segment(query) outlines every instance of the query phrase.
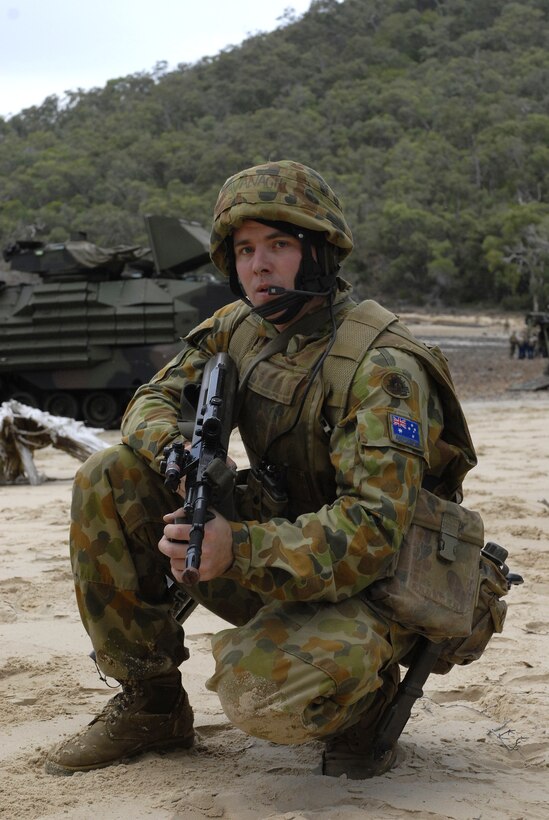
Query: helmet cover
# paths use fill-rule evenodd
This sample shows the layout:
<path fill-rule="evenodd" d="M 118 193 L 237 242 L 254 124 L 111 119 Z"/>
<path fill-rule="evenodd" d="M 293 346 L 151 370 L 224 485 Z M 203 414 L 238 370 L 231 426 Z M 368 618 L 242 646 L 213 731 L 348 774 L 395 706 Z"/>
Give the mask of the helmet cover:
<path fill-rule="evenodd" d="M 226 253 L 225 240 L 246 220 L 284 221 L 315 232 L 323 232 L 327 241 L 335 247 L 338 261 L 342 261 L 351 251 L 353 246 L 352 234 L 343 214 L 338 198 L 319 173 L 308 167 L 293 161 L 284 160 L 262 164 L 246 169 L 230 177 L 221 188 L 214 210 L 214 218 L 210 240 L 210 254 L 213 262 L 222 273 L 229 276 L 230 270 Z"/>

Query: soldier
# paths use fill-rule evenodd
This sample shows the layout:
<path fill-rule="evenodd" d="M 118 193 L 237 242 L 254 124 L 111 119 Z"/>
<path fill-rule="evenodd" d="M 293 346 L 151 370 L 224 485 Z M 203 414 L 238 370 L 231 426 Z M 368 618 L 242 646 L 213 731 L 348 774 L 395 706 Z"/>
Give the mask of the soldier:
<path fill-rule="evenodd" d="M 235 419 L 252 466 L 246 484 L 236 495 L 237 514 L 231 521 L 216 511 L 205 529 L 199 584 L 184 591 L 232 625 L 212 639 L 216 667 L 206 687 L 217 693 L 228 719 L 246 733 L 277 743 L 298 744 L 314 739 L 325 741 L 322 770 L 327 775 L 363 778 L 386 772 L 395 762 L 396 746 L 379 759 L 372 753 L 372 733 L 399 685 L 399 661 L 413 648 L 417 635 L 377 613 L 367 594 L 370 587 L 388 573 L 412 518 L 418 492 L 422 485 L 443 498 L 460 500 L 462 479 L 477 459 L 444 361 L 415 339 L 394 315 L 371 300 L 356 306 L 349 286 L 337 273 L 354 242 L 337 197 L 319 173 L 294 161 L 278 161 L 246 169 L 225 181 L 215 206 L 211 240 L 211 260 L 225 274 L 238 301 L 221 309 L 187 336 L 180 354 L 135 393 L 122 422 L 122 444 L 92 456 L 77 472 L 72 505 L 71 552 L 79 610 L 94 647 L 100 670 L 120 682 L 122 689 L 88 727 L 49 752 L 45 770 L 62 775 L 102 767 L 148 750 L 192 746 L 193 716 L 178 667 L 188 658 L 182 627 L 174 620 L 166 574 L 180 586 L 190 526 L 175 522 L 174 495 L 164 487 L 160 467 L 164 446 L 183 439 L 177 421 L 182 386 L 200 383 L 206 361 L 217 352 L 228 351 L 247 378 Z"/>

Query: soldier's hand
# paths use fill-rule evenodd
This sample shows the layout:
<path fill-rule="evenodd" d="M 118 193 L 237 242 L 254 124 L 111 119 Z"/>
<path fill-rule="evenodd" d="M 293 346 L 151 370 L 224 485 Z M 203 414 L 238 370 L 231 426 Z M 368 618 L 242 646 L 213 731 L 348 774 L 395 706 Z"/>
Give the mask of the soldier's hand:
<path fill-rule="evenodd" d="M 200 581 L 209 581 L 222 575 L 233 563 L 232 538 L 231 528 L 227 520 L 218 513 L 212 510 L 214 517 L 205 525 L 200 568 Z M 181 582 L 185 564 L 191 525 L 183 523 L 174 524 L 174 519 L 182 519 L 184 515 L 183 508 L 181 508 L 164 516 L 165 523 L 164 534 L 158 544 L 159 550 L 170 559 L 171 571 L 176 581 Z"/>

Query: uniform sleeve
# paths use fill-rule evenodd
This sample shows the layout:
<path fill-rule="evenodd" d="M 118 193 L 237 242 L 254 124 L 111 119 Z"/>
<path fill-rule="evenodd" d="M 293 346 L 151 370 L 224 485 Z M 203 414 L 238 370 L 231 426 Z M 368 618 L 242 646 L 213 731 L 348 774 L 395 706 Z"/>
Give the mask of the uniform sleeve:
<path fill-rule="evenodd" d="M 147 383 L 137 390 L 127 408 L 121 423 L 122 442 L 129 446 L 157 472 L 159 473 L 164 447 L 184 439 L 177 425 L 179 412 L 181 392 L 184 386 L 189 383 L 200 384 L 203 370 L 208 357 L 204 352 L 186 343 L 181 352 Z"/>
<path fill-rule="evenodd" d="M 336 499 L 315 512 L 303 515 L 293 522 L 278 518 L 265 523 L 250 521 L 233 524 L 234 563 L 226 574 L 245 586 L 279 600 L 323 600 L 334 602 L 357 594 L 384 574 L 400 546 L 404 534 L 409 527 L 431 447 L 442 429 L 442 417 L 436 389 L 420 363 L 410 354 L 393 349 L 378 349 L 370 352 L 361 363 L 353 381 L 347 415 L 331 433 L 330 456 L 335 471 L 337 491 Z"/>
<path fill-rule="evenodd" d="M 184 438 L 177 424 L 179 416 L 181 393 L 184 386 L 192 384 L 199 388 L 206 363 L 215 353 L 227 350 L 232 327 L 242 311 L 239 303 L 235 302 L 222 307 L 188 334 L 182 344 L 182 351 L 153 377 L 149 382 L 138 389 L 127 407 L 121 423 L 122 442 L 129 446 L 155 470 L 159 472 L 164 448 Z"/>

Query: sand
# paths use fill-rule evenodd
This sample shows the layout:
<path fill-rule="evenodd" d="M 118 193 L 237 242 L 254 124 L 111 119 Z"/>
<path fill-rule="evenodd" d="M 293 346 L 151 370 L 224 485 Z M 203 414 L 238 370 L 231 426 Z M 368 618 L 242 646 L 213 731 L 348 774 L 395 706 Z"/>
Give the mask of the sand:
<path fill-rule="evenodd" d="M 244 735 L 228 723 L 215 696 L 203 687 L 213 668 L 208 638 L 226 624 L 200 608 L 186 624 L 191 658 L 182 668 L 195 712 L 199 741 L 194 750 L 146 755 L 134 761 L 70 778 L 48 776 L 42 769 L 47 748 L 91 719 L 113 693 L 99 679 L 88 653 L 92 648 L 77 615 L 69 567 L 67 530 L 72 480 L 78 461 L 51 447 L 36 453 L 36 464 L 49 480 L 38 486 L 3 486 L 0 495 L 0 817 L 12 819 L 164 818 L 299 819 L 303 818 L 409 818 L 415 820 L 493 818 L 549 818 L 549 610 L 549 438 L 547 431 L 549 392 L 509 391 L 511 384 L 541 375 L 545 362 L 509 360 L 506 341 L 509 325 L 495 319 L 485 324 L 466 317 L 445 318 L 410 316 L 409 320 L 423 338 L 438 339 L 450 360 L 479 456 L 479 465 L 466 481 L 466 503 L 483 514 L 488 538 L 509 548 L 511 569 L 524 575 L 525 583 L 508 594 L 509 611 L 503 634 L 495 636 L 481 660 L 443 676 L 431 676 L 401 739 L 398 766 L 385 776 L 367 781 L 325 778 L 318 773 L 321 746 L 315 742 L 301 747 L 276 746 Z M 116 430 L 101 434 L 108 441 L 117 441 Z"/>

